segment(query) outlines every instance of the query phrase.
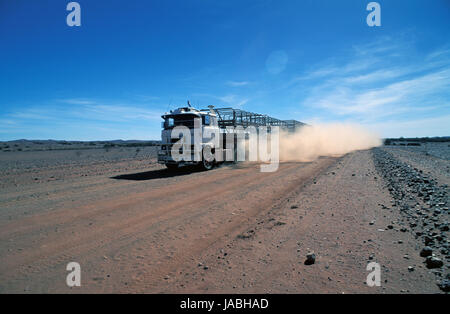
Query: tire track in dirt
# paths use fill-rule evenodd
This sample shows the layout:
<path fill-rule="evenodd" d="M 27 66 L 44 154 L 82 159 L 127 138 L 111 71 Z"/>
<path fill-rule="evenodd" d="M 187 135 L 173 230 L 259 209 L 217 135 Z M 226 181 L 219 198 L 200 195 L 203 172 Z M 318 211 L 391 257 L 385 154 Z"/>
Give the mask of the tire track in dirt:
<path fill-rule="evenodd" d="M 133 234 L 136 234 L 143 229 L 148 228 L 149 219 L 157 218 L 161 214 L 165 214 L 167 220 L 186 213 L 185 209 L 180 206 L 187 203 L 184 199 L 181 203 L 171 203 L 169 210 L 166 206 L 160 207 L 158 212 L 137 217 L 131 218 L 117 226 L 116 222 L 112 222 L 106 226 L 106 233 L 105 226 L 97 232 L 91 233 L 88 237 L 84 236 L 69 247 L 64 238 L 41 249 L 38 253 L 34 252 L 26 254 L 20 254 L 17 256 L 10 256 L 10 260 L 14 261 L 21 260 L 26 260 L 23 265 L 33 262 L 34 263 L 40 259 L 44 259 L 55 254 L 64 255 L 64 251 L 76 252 L 90 251 L 95 252 L 100 243 L 97 238 L 103 239 L 107 238 L 112 243 L 116 239 L 120 239 L 120 241 L 125 241 L 133 238 Z M 239 182 L 232 181 L 231 183 L 214 190 L 213 195 L 229 193 L 243 184 L 248 184 L 255 180 L 259 172 L 244 180 L 238 180 Z M 199 200 L 207 201 L 211 191 L 207 192 L 199 193 L 196 198 L 190 201 L 190 203 L 198 203 Z M 10 272 L 12 267 L 18 267 L 16 262 L 10 263 L 6 262 L 2 264 L 1 272 L 6 273 Z M 288 172 L 296 165 L 288 165 L 282 172 Z M 117 208 L 125 210 L 131 204 L 122 204 Z M 138 201 L 138 204 L 149 200 L 144 198 Z M 243 170 L 244 174 L 251 170 Z M 172 209 L 176 210 L 170 214 Z"/>
<path fill-rule="evenodd" d="M 294 171 L 287 174 L 288 170 L 278 174 L 277 178 L 279 182 L 271 182 L 271 186 L 279 186 L 289 180 L 289 176 L 295 176 L 295 180 L 293 180 L 282 188 L 274 193 L 267 193 L 266 198 L 249 206 L 239 220 L 225 224 L 214 230 L 214 232 L 200 242 L 186 247 L 168 262 L 146 273 L 144 277 L 140 282 L 145 282 L 142 284 L 138 283 L 133 291 L 140 292 L 150 291 L 163 292 L 165 291 L 161 284 L 165 275 L 174 275 L 192 270 L 192 266 L 197 267 L 196 262 L 203 252 L 210 250 L 214 250 L 214 247 L 224 247 L 228 241 L 233 241 L 242 232 L 249 229 L 254 223 L 254 219 L 265 216 L 268 212 L 272 211 L 273 207 L 286 202 L 286 196 L 295 191 L 301 190 L 304 184 L 311 180 L 318 174 L 322 172 L 335 163 L 335 159 L 323 159 L 302 169 L 301 175 L 296 176 Z M 259 185 L 263 188 L 267 189 L 268 182 L 264 182 Z M 250 187 L 249 192 L 255 192 L 254 187 Z"/>
<path fill-rule="evenodd" d="M 331 168 L 336 166 L 341 169 L 336 174 L 332 176 L 331 182 L 326 187 L 327 190 L 335 190 L 342 181 L 347 169 L 352 165 L 355 157 L 354 154 L 349 154 L 323 166 L 320 171 L 315 171 L 314 175 L 307 176 L 304 180 L 290 186 L 276 203 L 268 210 L 260 213 L 258 221 L 247 225 L 247 229 L 251 229 L 256 230 L 260 228 L 272 229 L 274 221 L 283 221 L 280 217 L 280 212 L 284 208 L 289 207 L 292 203 L 288 200 L 296 199 L 307 185 L 311 183 L 315 184 L 317 179 Z M 281 256 L 271 251 L 271 258 L 277 261 L 277 266 L 261 270 L 258 275 L 252 274 L 253 280 L 257 282 L 266 280 L 266 278 L 277 278 L 286 271 L 286 266 L 282 261 L 290 259 L 286 256 Z M 167 285 L 159 292 L 166 293 L 183 293 L 187 291 L 191 293 L 198 293 L 207 292 L 209 289 L 210 282 L 204 281 L 190 285 L 188 290 L 179 288 L 183 278 L 179 281 L 174 281 Z M 317 213 L 306 212 L 302 216 L 301 226 L 304 227 L 299 231 L 299 224 L 287 225 L 287 228 L 291 229 L 293 234 L 301 232 L 306 235 L 310 232 L 311 227 L 316 223 Z M 314 197 L 314 202 L 321 203 L 328 197 L 328 193 L 324 192 L 319 195 Z M 232 244 L 230 248 L 242 240 L 236 238 L 237 233 L 229 240 Z M 219 250 L 210 248 L 209 251 L 215 252 Z M 261 293 L 262 289 L 252 292 L 255 293 Z M 221 243 L 220 246 L 225 247 L 225 243 Z M 209 254 L 202 254 L 204 258 Z M 233 291 L 228 291 L 225 293 L 233 293 Z M 268 239 L 266 237 L 263 241 Z M 144 292 L 145 290 L 139 291 Z"/>
<path fill-rule="evenodd" d="M 145 192 L 133 193 L 134 200 L 130 200 L 130 196 L 121 197 L 115 200 L 115 206 L 98 206 L 98 203 L 77 207 L 65 208 L 26 217 L 16 221 L 10 222 L 0 226 L 0 238 L 7 236 L 16 236 L 21 233 L 25 233 L 34 228 L 37 223 L 42 227 L 54 225 L 56 220 L 61 225 L 69 222 L 74 223 L 78 219 L 84 219 L 88 218 L 92 219 L 100 215 L 106 215 L 125 205 L 130 206 L 140 203 L 146 199 L 155 198 L 155 199 L 169 196 L 171 198 L 181 192 L 186 190 L 186 185 L 194 185 L 196 180 L 198 180 L 198 175 L 204 175 L 207 177 L 202 180 L 202 184 L 208 184 L 220 181 L 225 183 L 231 180 L 235 180 L 239 177 L 246 176 L 248 173 L 240 169 L 233 172 L 227 172 L 225 168 L 221 168 L 207 173 L 193 173 L 196 177 L 187 177 L 183 182 L 184 184 L 177 186 L 172 184 L 170 191 L 172 193 L 167 193 L 167 189 L 165 189 L 164 184 L 157 186 L 155 190 Z M 124 181 L 120 188 L 132 188 L 137 184 L 132 181 L 130 182 Z M 102 191 L 105 190 L 105 185 L 101 184 Z M 78 185 L 73 188 L 78 190 Z M 161 179 L 169 182 L 171 180 Z M 71 212 L 70 216 L 66 212 Z M 117 187 L 117 184 L 112 187 Z"/>

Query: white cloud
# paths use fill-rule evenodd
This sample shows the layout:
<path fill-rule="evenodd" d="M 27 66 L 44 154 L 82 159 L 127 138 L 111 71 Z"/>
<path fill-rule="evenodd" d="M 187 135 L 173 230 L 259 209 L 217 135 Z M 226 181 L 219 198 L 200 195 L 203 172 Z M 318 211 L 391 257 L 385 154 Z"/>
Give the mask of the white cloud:
<path fill-rule="evenodd" d="M 248 103 L 249 99 L 249 98 L 244 97 L 234 94 L 228 94 L 223 96 L 219 96 L 210 94 L 201 93 L 197 93 L 192 96 L 198 97 L 202 97 L 204 99 L 208 100 L 213 101 L 213 105 L 217 101 L 221 102 L 215 105 L 219 106 L 223 106 L 223 105 L 237 108 L 241 108 L 246 104 Z"/>
<path fill-rule="evenodd" d="M 233 87 L 239 87 L 248 85 L 250 83 L 247 81 L 228 81 L 226 84 Z"/>
<path fill-rule="evenodd" d="M 400 121 L 393 119 L 369 124 L 365 125 L 372 130 L 376 130 L 380 132 L 383 137 L 423 137 L 446 136 L 450 135 L 450 115 L 442 115 L 444 116 L 416 119 L 412 119 L 405 121 Z"/>
<path fill-rule="evenodd" d="M 60 101 L 68 104 L 77 105 L 86 105 L 95 104 L 96 102 L 97 101 L 82 99 L 63 99 Z"/>
<path fill-rule="evenodd" d="M 86 117 L 97 120 L 116 121 L 128 121 L 151 120 L 161 120 L 161 111 L 151 110 L 145 108 L 127 105 L 114 105 L 96 104 L 94 105 L 88 105 L 84 106 L 81 111 L 78 115 L 82 115 Z"/>
<path fill-rule="evenodd" d="M 8 139 L 13 136 L 17 138 L 49 138 L 72 139 L 157 139 L 158 137 L 162 111 L 162 106 L 152 106 L 152 110 L 144 106 L 133 104 L 110 104 L 106 102 L 87 100 L 70 102 L 70 107 L 69 102 L 60 100 L 57 104 L 52 105 L 28 107 L 0 116 L 0 134 L 6 134 Z"/>
<path fill-rule="evenodd" d="M 403 45 L 399 43 L 389 44 L 388 39 L 381 41 L 386 46 L 378 47 L 374 44 L 358 47 L 348 61 L 340 63 L 336 61 L 306 74 L 296 81 L 299 89 L 309 85 L 307 96 L 301 103 L 304 107 L 321 111 L 323 115 L 328 115 L 336 118 L 351 119 L 378 126 L 381 119 L 389 118 L 395 128 L 405 115 L 415 118 L 414 114 L 426 114 L 428 118 L 439 117 L 449 113 L 448 99 L 450 95 L 450 56 L 446 50 L 436 50 L 422 57 L 407 58 L 409 44 Z"/>
<path fill-rule="evenodd" d="M 242 108 L 248 101 L 249 100 L 245 98 L 241 98 L 236 95 L 234 95 L 230 94 L 232 95 L 221 96 L 223 97 L 218 97 L 219 100 L 225 103 L 230 106 L 237 108 Z"/>

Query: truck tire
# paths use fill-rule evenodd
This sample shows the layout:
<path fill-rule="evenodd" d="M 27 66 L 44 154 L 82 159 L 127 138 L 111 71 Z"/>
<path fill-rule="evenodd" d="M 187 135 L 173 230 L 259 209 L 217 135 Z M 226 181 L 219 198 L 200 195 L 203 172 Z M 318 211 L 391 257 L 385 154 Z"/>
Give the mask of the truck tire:
<path fill-rule="evenodd" d="M 215 160 L 208 161 L 204 156 L 203 151 L 202 153 L 202 163 L 201 161 L 200 165 L 203 170 L 210 170 L 214 167 L 215 163 Z M 212 154 L 214 154 L 214 148 L 212 151 Z"/>

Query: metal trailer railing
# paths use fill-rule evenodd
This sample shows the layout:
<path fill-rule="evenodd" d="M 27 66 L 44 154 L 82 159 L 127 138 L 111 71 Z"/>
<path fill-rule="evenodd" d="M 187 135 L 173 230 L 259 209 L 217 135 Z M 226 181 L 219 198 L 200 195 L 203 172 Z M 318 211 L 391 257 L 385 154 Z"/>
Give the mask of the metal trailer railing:
<path fill-rule="evenodd" d="M 286 122 L 288 130 L 289 129 L 294 131 L 306 125 L 305 123 L 295 120 L 284 120 L 284 122 Z"/>
<path fill-rule="evenodd" d="M 293 120 L 282 120 L 271 117 L 267 115 L 259 114 L 238 109 L 228 108 L 214 108 L 213 110 L 217 113 L 218 117 L 218 123 L 220 128 L 225 128 L 228 126 L 241 126 L 245 127 L 252 126 L 277 126 L 290 132 L 295 132 L 299 128 L 306 124 L 299 121 Z"/>

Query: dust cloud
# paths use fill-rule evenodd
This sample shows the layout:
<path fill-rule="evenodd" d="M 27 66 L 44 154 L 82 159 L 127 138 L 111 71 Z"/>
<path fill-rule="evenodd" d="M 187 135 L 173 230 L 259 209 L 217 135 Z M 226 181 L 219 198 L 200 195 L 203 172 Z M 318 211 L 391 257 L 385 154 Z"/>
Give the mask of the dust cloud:
<path fill-rule="evenodd" d="M 316 159 L 321 156 L 340 156 L 353 151 L 367 149 L 381 145 L 381 138 L 376 134 L 369 131 L 360 125 L 336 123 L 338 124 L 326 124 L 303 127 L 295 133 L 280 132 L 280 161 L 311 161 Z"/>

